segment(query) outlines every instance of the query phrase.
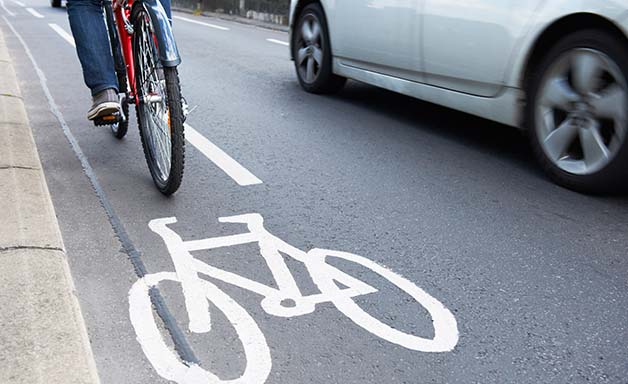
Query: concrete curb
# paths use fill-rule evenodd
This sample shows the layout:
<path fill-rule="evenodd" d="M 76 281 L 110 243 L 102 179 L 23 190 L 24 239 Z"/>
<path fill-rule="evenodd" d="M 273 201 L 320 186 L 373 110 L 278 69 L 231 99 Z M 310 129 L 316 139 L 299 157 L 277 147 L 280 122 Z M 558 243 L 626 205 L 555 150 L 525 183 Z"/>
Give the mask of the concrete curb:
<path fill-rule="evenodd" d="M 99 380 L 86 329 L 70 272 L 60 231 L 31 130 L 13 66 L 0 29 L 0 266 L 0 379 L 1 383 L 73 383 L 98 384 Z"/>

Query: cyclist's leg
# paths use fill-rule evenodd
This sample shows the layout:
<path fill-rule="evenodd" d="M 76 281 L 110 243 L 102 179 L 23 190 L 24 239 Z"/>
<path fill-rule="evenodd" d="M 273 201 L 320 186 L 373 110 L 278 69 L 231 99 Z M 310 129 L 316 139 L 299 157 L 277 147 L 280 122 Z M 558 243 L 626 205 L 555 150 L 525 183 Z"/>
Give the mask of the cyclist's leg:
<path fill-rule="evenodd" d="M 172 24 L 171 4 L 171 1 L 169 0 L 159 0 L 166 13 L 167 17 L 171 24 Z"/>
<path fill-rule="evenodd" d="M 68 0 L 67 5 L 71 29 L 75 39 L 77 52 L 82 66 L 85 83 L 90 89 L 95 102 L 101 102 L 111 110 L 117 102 L 117 95 L 118 85 L 106 27 L 103 16 L 102 0 Z M 113 99 L 109 100 L 112 93 L 116 94 Z"/>

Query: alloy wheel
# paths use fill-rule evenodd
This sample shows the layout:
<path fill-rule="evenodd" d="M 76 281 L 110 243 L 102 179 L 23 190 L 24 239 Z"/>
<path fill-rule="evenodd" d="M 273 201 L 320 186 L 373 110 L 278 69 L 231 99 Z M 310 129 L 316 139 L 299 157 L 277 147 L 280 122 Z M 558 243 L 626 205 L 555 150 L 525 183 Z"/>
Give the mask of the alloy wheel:
<path fill-rule="evenodd" d="M 296 59 L 299 75 L 304 82 L 311 84 L 317 80 L 323 65 L 323 48 L 322 27 L 320 21 L 313 13 L 308 13 L 303 17 L 299 31 L 297 43 Z"/>
<path fill-rule="evenodd" d="M 619 67 L 605 54 L 597 50 L 580 48 L 568 51 L 558 58 L 549 69 L 541 82 L 535 105 L 535 118 L 537 134 L 542 148 L 548 158 L 560 169 L 571 174 L 586 175 L 598 172 L 610 163 L 620 149 L 627 131 L 628 88 L 625 77 Z"/>

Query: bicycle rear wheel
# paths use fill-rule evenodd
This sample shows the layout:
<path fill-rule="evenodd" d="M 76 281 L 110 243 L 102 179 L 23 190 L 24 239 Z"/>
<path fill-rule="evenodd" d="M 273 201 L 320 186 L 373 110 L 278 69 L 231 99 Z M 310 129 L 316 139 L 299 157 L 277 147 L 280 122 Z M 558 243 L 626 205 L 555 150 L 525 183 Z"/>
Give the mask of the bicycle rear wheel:
<path fill-rule="evenodd" d="M 177 67 L 163 67 L 159 59 L 154 30 L 149 16 L 144 10 L 140 9 L 134 13 L 133 21 L 134 29 L 133 45 L 136 79 L 136 86 L 139 102 L 136 107 L 138 123 L 145 156 L 153 180 L 159 191 L 165 195 L 170 195 L 177 191 L 181 184 L 184 166 L 184 119 Z"/>
<path fill-rule="evenodd" d="M 119 139 L 124 138 L 128 130 L 129 117 L 128 86 L 126 67 L 120 46 L 120 42 L 111 1 L 104 1 L 105 18 L 108 31 L 112 54 L 114 61 L 119 90 L 119 94 L 124 96 L 121 100 L 122 115 L 119 121 L 111 125 L 111 129 L 114 136 Z"/>

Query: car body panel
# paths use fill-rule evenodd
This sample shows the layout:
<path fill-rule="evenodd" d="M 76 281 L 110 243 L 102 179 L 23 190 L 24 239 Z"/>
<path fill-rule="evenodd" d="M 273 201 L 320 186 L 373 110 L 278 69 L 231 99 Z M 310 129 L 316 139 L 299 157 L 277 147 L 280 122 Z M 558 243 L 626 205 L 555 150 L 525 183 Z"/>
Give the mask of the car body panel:
<path fill-rule="evenodd" d="M 508 0 L 343 0 L 353 4 L 374 5 L 362 13 L 350 12 L 350 8 L 339 7 L 340 0 L 322 0 L 321 4 L 328 19 L 333 58 L 333 70 L 336 74 L 510 125 L 521 127 L 524 101 L 523 79 L 530 54 L 544 31 L 562 18 L 577 14 L 591 14 L 608 19 L 628 36 L 628 0 L 529 0 L 525 6 L 518 5 L 520 1 Z M 416 53 L 416 57 L 394 61 L 394 55 L 387 56 L 400 33 L 406 33 L 419 41 L 413 44 L 403 37 L 400 46 Z M 385 7 L 404 9 L 413 15 L 403 15 L 403 23 L 394 23 L 398 9 L 383 16 L 392 29 L 387 32 L 385 26 L 374 21 Z M 364 46 L 373 41 L 378 42 L 362 52 L 349 47 L 351 39 L 359 39 L 358 46 Z M 295 13 L 299 0 L 291 0 L 290 26 L 294 25 Z M 368 14 L 374 18 L 365 22 L 356 16 Z M 514 9 L 522 14 L 502 16 Z M 371 52 L 374 47 L 384 46 L 381 52 Z M 358 28 L 359 33 L 351 31 L 351 27 Z M 416 25 L 420 25 L 420 33 L 416 33 Z M 491 8 L 482 8 L 486 4 L 495 6 Z M 419 22 L 412 19 L 419 14 Z M 381 33 L 389 33 L 381 38 Z"/>
<path fill-rule="evenodd" d="M 335 3 L 333 11 L 333 17 L 328 17 L 328 22 L 333 33 L 332 45 L 334 49 L 334 56 L 341 59 L 349 59 L 356 65 L 364 65 L 366 69 L 371 64 L 383 68 L 399 69 L 408 72 L 420 71 L 422 53 L 421 48 L 421 15 L 418 11 L 424 0 L 343 0 Z"/>
<path fill-rule="evenodd" d="M 517 87 L 521 87 L 529 55 L 540 37 L 551 25 L 560 20 L 571 15 L 582 14 L 588 14 L 600 16 L 614 24 L 628 36 L 628 1 L 624 0 L 553 0 L 544 2 L 534 15 L 528 30 L 520 39 L 519 48 L 512 54 L 510 69 L 504 81 L 505 86 Z"/>
<path fill-rule="evenodd" d="M 482 0 L 478 1 L 460 0 L 427 0 L 423 14 L 424 24 L 423 38 L 426 81 L 433 85 L 479 96 L 492 97 L 497 95 L 503 86 L 503 81 L 506 76 L 509 59 L 539 5 L 544 0 Z"/>
<path fill-rule="evenodd" d="M 504 87 L 498 96 L 489 98 L 471 95 L 442 88 L 419 82 L 404 79 L 347 65 L 347 61 L 333 60 L 333 70 L 336 74 L 419 99 L 441 105 L 509 125 L 517 126 L 520 116 L 520 108 L 518 107 L 523 99 L 523 92 L 517 88 Z"/>

